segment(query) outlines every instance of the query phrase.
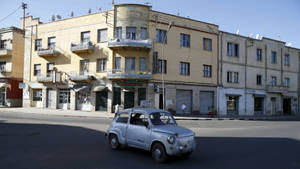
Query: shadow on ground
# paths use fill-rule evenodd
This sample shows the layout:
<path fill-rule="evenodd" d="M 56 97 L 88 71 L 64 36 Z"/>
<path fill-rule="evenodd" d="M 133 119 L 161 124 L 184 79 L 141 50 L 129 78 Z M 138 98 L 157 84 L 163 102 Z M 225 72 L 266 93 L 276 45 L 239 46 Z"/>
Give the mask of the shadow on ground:
<path fill-rule="evenodd" d="M 234 169 L 259 169 L 300 169 L 300 142 L 296 140 L 281 138 L 238 138 L 216 137 L 196 137 L 197 148 L 190 158 L 172 158 L 167 164 L 157 164 L 152 161 L 150 153 L 132 148 L 127 148 L 116 151 L 111 150 L 104 138 L 104 133 L 99 131 L 78 127 L 58 125 L 32 124 L 25 124 L 4 123 L 0 123 L 0 168 L 3 169 L 107 169 L 114 168 L 118 169 L 123 168 L 131 169 L 148 168 L 184 168 L 195 169 L 203 168 L 207 169 L 211 168 Z"/>

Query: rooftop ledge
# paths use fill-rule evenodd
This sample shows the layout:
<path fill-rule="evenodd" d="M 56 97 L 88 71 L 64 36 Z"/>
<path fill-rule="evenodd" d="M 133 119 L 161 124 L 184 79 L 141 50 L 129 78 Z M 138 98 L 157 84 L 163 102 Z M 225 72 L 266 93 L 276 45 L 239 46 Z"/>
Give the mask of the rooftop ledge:
<path fill-rule="evenodd" d="M 127 47 L 138 48 L 151 49 L 152 47 L 152 41 L 151 39 L 141 40 L 124 39 L 113 39 L 108 42 L 108 47 L 111 48 L 125 48 Z"/>

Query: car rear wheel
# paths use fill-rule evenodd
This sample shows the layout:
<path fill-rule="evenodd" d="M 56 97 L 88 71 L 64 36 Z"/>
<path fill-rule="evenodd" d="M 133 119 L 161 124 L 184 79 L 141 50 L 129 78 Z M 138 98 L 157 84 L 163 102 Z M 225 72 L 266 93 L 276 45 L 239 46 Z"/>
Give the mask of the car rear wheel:
<path fill-rule="evenodd" d="M 118 138 L 115 134 L 111 134 L 109 138 L 109 142 L 111 146 L 111 148 L 115 150 L 119 148 L 120 146 L 118 139 Z"/>
<path fill-rule="evenodd" d="M 168 155 L 166 153 L 164 146 L 160 143 L 155 143 L 152 148 L 152 150 L 151 148 L 152 157 L 156 162 L 163 163 L 167 161 L 168 157 Z"/>

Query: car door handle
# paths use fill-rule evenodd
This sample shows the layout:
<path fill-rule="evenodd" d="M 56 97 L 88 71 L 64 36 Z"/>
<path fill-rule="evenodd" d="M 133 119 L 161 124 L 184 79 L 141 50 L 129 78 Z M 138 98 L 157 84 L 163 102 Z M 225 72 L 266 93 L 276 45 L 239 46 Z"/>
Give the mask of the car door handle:
<path fill-rule="evenodd" d="M 144 141 L 139 139 L 136 140 L 142 143 L 144 143 Z"/>

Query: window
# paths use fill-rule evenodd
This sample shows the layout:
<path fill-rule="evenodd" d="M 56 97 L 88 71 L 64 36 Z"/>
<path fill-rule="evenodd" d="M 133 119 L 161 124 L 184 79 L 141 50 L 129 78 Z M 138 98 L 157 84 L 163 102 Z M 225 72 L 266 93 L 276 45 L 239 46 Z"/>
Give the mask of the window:
<path fill-rule="evenodd" d="M 262 49 L 257 49 L 257 53 L 256 51 L 257 55 L 256 60 L 258 61 L 262 61 Z"/>
<path fill-rule="evenodd" d="M 272 76 L 271 79 L 271 84 L 272 86 L 276 86 L 277 84 L 277 77 L 276 76 Z"/>
<path fill-rule="evenodd" d="M 59 89 L 59 104 L 71 103 L 70 102 L 70 89 Z"/>
<path fill-rule="evenodd" d="M 144 114 L 140 113 L 132 113 L 131 116 L 130 120 L 130 124 L 142 126 L 146 126 L 144 125 L 148 124 L 148 120 L 146 116 Z"/>
<path fill-rule="evenodd" d="M 158 62 L 158 73 L 162 73 L 166 74 L 167 72 L 167 62 L 168 61 L 164 60 L 159 59 Z"/>
<path fill-rule="evenodd" d="M 238 81 L 239 76 L 238 72 L 227 72 L 227 82 L 230 83 L 239 83 L 239 79 Z"/>
<path fill-rule="evenodd" d="M 212 40 L 207 38 L 203 38 L 203 48 L 204 50 L 208 50 L 211 51 L 212 49 Z"/>
<path fill-rule="evenodd" d="M 158 69 L 158 52 L 154 51 L 153 54 L 153 68 L 152 69 L 153 73 L 157 73 Z"/>
<path fill-rule="evenodd" d="M 0 62 L 0 71 L 6 71 L 6 62 Z"/>
<path fill-rule="evenodd" d="M 98 32 L 98 42 L 106 42 L 108 40 L 107 33 L 107 29 L 99 29 Z"/>
<path fill-rule="evenodd" d="M 139 71 L 144 72 L 146 72 L 146 59 L 141 57 L 140 59 L 139 57 Z"/>
<path fill-rule="evenodd" d="M 42 48 L 42 39 L 36 39 L 35 42 L 35 51 L 40 50 L 38 49 Z"/>
<path fill-rule="evenodd" d="M 229 42 L 227 44 L 227 54 L 228 56 L 232 56 L 239 57 L 239 44 L 236 44 Z"/>
<path fill-rule="evenodd" d="M 87 60 L 80 60 L 80 74 L 83 75 L 88 73 L 89 71 L 89 60 L 85 59 Z"/>
<path fill-rule="evenodd" d="M 36 76 L 40 75 L 41 71 L 41 64 L 34 64 L 34 76 Z"/>
<path fill-rule="evenodd" d="M 136 40 L 136 27 L 126 27 L 126 39 Z"/>
<path fill-rule="evenodd" d="M 289 78 L 285 78 L 284 81 L 284 87 L 289 88 L 290 86 L 290 79 Z"/>
<path fill-rule="evenodd" d="M 212 76 L 211 73 L 211 65 L 203 65 L 204 67 L 204 71 L 203 69 L 204 75 L 203 73 L 204 77 L 211 77 Z"/>
<path fill-rule="evenodd" d="M 83 43 L 91 41 L 90 40 L 90 31 L 86 31 L 88 32 L 81 32 L 81 42 Z"/>
<path fill-rule="evenodd" d="M 161 43 L 167 43 L 167 31 L 165 30 L 157 29 L 156 32 L 156 42 Z"/>
<path fill-rule="evenodd" d="M 190 35 L 181 33 L 180 36 L 180 46 L 186 47 L 190 47 Z"/>
<path fill-rule="evenodd" d="M 120 70 L 121 68 L 121 57 L 115 57 L 115 68 L 116 70 Z"/>
<path fill-rule="evenodd" d="M 254 111 L 258 112 L 261 111 L 259 112 L 263 111 L 264 99 L 263 97 L 255 97 L 254 100 Z"/>
<path fill-rule="evenodd" d="M 6 49 L 7 45 L 7 40 L 0 40 L 0 49 Z"/>
<path fill-rule="evenodd" d="M 116 115 L 116 122 L 119 123 L 127 123 L 128 121 L 128 117 L 129 117 L 128 113 L 120 113 L 120 115 L 119 113 L 117 117 Z"/>
<path fill-rule="evenodd" d="M 257 85 L 262 85 L 262 75 L 257 75 L 257 80 L 256 78 L 257 82 Z"/>
<path fill-rule="evenodd" d="M 32 93 L 32 97 L 33 101 L 42 101 L 42 90 L 40 89 L 33 89 Z"/>
<path fill-rule="evenodd" d="M 227 96 L 227 111 L 235 112 L 238 111 L 238 103 L 239 97 L 237 96 Z"/>
<path fill-rule="evenodd" d="M 147 39 L 147 28 L 141 28 L 141 30 L 140 39 L 143 40 Z"/>
<path fill-rule="evenodd" d="M 128 71 L 134 71 L 135 69 L 135 57 L 126 57 L 125 60 L 125 70 Z"/>
<path fill-rule="evenodd" d="M 290 64 L 290 58 L 289 54 L 286 54 L 284 60 L 284 64 L 285 66 L 289 66 Z"/>
<path fill-rule="evenodd" d="M 180 75 L 182 75 L 189 76 L 190 74 L 190 63 L 186 62 L 180 62 Z"/>
<path fill-rule="evenodd" d="M 54 66 L 54 63 L 47 63 L 47 77 L 53 76 L 52 75 L 53 70 Z"/>
<path fill-rule="evenodd" d="M 277 53 L 274 51 L 272 51 L 271 55 L 272 59 L 271 57 L 271 63 L 276 64 L 277 62 Z"/>
<path fill-rule="evenodd" d="M 106 65 L 107 59 L 97 59 L 97 72 L 102 72 L 106 71 Z"/>
<path fill-rule="evenodd" d="M 122 39 L 122 27 L 117 27 L 116 30 L 116 38 L 118 39 Z"/>
<path fill-rule="evenodd" d="M 55 47 L 56 42 L 56 38 L 54 37 L 49 37 L 48 40 L 48 48 L 50 49 L 54 49 Z"/>

